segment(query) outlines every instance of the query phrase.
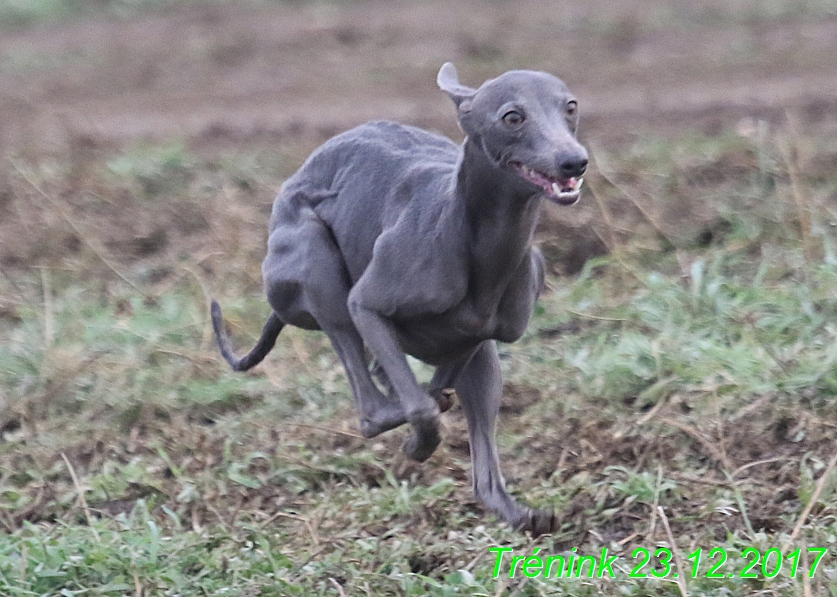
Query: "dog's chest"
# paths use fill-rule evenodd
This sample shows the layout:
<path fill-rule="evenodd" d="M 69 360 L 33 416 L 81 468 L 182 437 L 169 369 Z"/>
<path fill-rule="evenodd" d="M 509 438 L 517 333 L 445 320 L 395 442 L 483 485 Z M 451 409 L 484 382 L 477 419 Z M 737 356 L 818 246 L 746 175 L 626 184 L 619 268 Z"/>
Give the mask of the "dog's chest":
<path fill-rule="evenodd" d="M 451 314 L 451 325 L 454 331 L 464 337 L 472 338 L 477 341 L 492 339 L 504 342 L 514 342 L 524 333 L 529 320 L 530 308 L 529 304 L 523 305 L 510 304 L 506 302 L 500 301 L 486 309 L 485 305 L 480 308 L 470 304 L 463 304 Z"/>
<path fill-rule="evenodd" d="M 498 340 L 504 342 L 512 342 L 518 339 L 525 331 L 529 318 L 530 309 L 516 309 L 502 308 L 499 304 L 492 310 L 478 310 L 469 304 L 461 304 L 442 314 L 422 317 L 398 324 L 400 343 L 405 352 L 431 364 L 440 364 L 458 358 L 486 340 Z"/>
<path fill-rule="evenodd" d="M 536 260 L 526 257 L 509 278 L 498 277 L 500 284 L 469 285 L 469 293 L 449 313 L 451 328 L 464 337 L 471 337 L 479 341 L 490 339 L 506 342 L 513 342 L 520 338 L 527 328 L 539 286 Z"/>

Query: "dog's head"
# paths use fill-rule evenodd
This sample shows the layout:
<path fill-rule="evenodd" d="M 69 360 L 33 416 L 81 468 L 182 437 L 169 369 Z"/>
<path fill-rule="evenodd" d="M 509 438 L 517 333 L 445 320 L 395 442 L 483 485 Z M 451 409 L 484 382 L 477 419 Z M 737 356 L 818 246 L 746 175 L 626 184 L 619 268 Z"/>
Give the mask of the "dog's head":
<path fill-rule="evenodd" d="M 449 95 L 456 105 L 459 123 L 464 131 L 485 153 L 496 166 L 511 171 L 535 192 L 540 189 L 548 199 L 562 205 L 571 205 L 578 201 L 588 158 L 587 150 L 577 141 L 578 108 L 576 99 L 561 80 L 544 72 L 519 70 L 507 72 L 497 78 L 486 81 L 479 89 L 473 89 L 459 83 L 455 67 L 448 61 L 440 69 L 437 79 L 439 87 Z"/>

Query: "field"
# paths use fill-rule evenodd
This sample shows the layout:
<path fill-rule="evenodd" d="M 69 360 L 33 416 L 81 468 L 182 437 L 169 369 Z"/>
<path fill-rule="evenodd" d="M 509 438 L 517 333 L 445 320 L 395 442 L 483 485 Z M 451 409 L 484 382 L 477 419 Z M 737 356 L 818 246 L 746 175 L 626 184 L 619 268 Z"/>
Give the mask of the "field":
<path fill-rule="evenodd" d="M 570 1 L 241 1 L 0 0 L 0 595 L 449 596 L 837 596 L 837 94 L 837 4 L 834 0 Z M 260 284 L 267 218 L 279 184 L 326 138 L 367 120 L 385 118 L 422 126 L 461 140 L 450 101 L 435 86 L 435 73 L 445 60 L 454 60 L 464 83 L 475 85 L 510 68 L 544 69 L 562 77 L 580 98 L 582 139 L 592 155 L 581 204 L 571 208 L 545 207 L 537 238 L 550 264 L 549 284 L 523 340 L 500 348 L 506 383 L 498 440 L 506 481 L 521 501 L 557 511 L 562 527 L 553 535 L 532 539 L 499 522 L 472 497 L 466 426 L 458 405 L 443 416 L 443 443 L 427 463 L 415 464 L 400 453 L 407 428 L 363 440 L 345 374 L 325 335 L 286 328 L 266 362 L 247 374 L 233 374 L 217 353 L 209 319 L 209 297 L 220 300 L 239 349 L 252 346 L 269 312 Z M 510 570 L 511 556 L 601 555 L 617 556 L 613 577 L 552 578 Z M 495 576 L 497 547 L 511 547 Z M 433 371 L 414 361 L 417 377 L 426 381 Z"/>

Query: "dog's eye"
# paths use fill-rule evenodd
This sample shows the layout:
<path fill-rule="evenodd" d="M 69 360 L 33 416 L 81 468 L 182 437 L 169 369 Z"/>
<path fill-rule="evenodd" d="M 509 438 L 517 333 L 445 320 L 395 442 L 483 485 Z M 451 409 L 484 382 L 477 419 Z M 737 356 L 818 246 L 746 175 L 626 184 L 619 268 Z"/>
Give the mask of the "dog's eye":
<path fill-rule="evenodd" d="M 578 107 L 576 101 L 569 101 L 565 107 L 565 114 L 570 117 L 576 116 Z"/>
<path fill-rule="evenodd" d="M 505 124 L 509 126 L 518 126 L 523 123 L 525 119 L 523 115 L 516 111 L 510 111 L 503 116 L 502 119 Z"/>

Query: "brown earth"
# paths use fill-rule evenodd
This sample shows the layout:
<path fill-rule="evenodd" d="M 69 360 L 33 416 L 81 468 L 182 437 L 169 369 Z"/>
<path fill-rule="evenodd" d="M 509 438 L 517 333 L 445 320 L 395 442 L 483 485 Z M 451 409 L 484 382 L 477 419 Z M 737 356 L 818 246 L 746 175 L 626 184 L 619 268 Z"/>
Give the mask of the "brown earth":
<path fill-rule="evenodd" d="M 577 1 L 558 4 L 544 0 L 509 2 L 390 2 L 371 0 L 340 3 L 292 3 L 269 6 L 246 3 L 187 7 L 129 19 L 101 17 L 0 32 L 0 150 L 29 151 L 63 149 L 74 136 L 116 142 L 176 137 L 209 142 L 312 134 L 316 141 L 367 119 L 395 119 L 457 134 L 448 100 L 435 88 L 435 73 L 444 60 L 456 61 L 464 81 L 474 84 L 512 67 L 544 69 L 563 77 L 581 100 L 585 136 L 605 140 L 628 137 L 640 130 L 674 131 L 697 126 L 710 131 L 733 125 L 744 115 L 782 120 L 785 110 L 794 110 L 810 128 L 820 131 L 837 129 L 837 16 L 823 18 L 800 9 L 769 19 L 757 2 L 637 2 Z"/>
<path fill-rule="evenodd" d="M 78 231 L 50 232 L 49 217 L 58 217 L 19 176 L 14 163 L 44 164 L 45 156 L 69 158 L 80 171 L 139 141 L 184 140 L 191 149 L 215 156 L 261 147 L 283 148 L 285 164 L 251 195 L 264 212 L 281 180 L 315 147 L 331 135 L 370 119 L 392 119 L 434 129 L 459 139 L 451 105 L 434 83 L 438 68 L 446 59 L 457 63 L 463 82 L 474 85 L 509 68 L 544 69 L 565 78 L 582 105 L 582 136 L 598 160 L 647 135 L 674 138 L 693 132 L 712 135 L 726 130 L 751 129 L 758 118 L 780 127 L 791 117 L 800 132 L 833 138 L 837 128 L 837 19 L 799 8 L 770 16 L 759 2 L 632 0 L 617 4 L 601 0 L 552 3 L 545 0 L 426 2 L 365 0 L 339 3 L 285 3 L 268 6 L 254 2 L 179 5 L 128 18 L 103 15 L 0 31 L 0 152 L 16 160 L 0 165 L 0 261 L 7 265 L 37 263 L 53 238 L 59 254 L 78 241 Z M 188 251 L 212 249 L 179 240 L 207 224 L 194 205 L 174 195 L 165 211 L 133 214 L 134 199 L 71 177 L 59 181 L 59 193 L 99 193 L 115 216 L 93 221 L 75 205 L 75 214 L 100 230 L 106 245 L 130 249 L 137 238 L 136 254 L 143 257 L 164 245 Z M 577 272 L 589 256 L 603 253 L 610 230 L 596 229 L 600 215 L 593 200 L 572 210 L 548 211 L 544 226 L 552 239 L 543 247 L 557 274 Z M 692 222 L 688 235 L 702 234 L 714 217 L 711 198 L 700 205 L 690 196 L 661 206 L 660 224 L 679 231 L 684 221 Z M 740 164 L 710 163 L 700 176 L 723 184 L 741 170 Z M 263 233 L 259 211 L 244 218 L 260 222 L 248 229 Z M 629 214 L 615 214 L 622 228 L 632 228 Z M 250 260 L 258 264 L 259 238 Z M 18 201 L 28 191 L 35 199 Z"/>

